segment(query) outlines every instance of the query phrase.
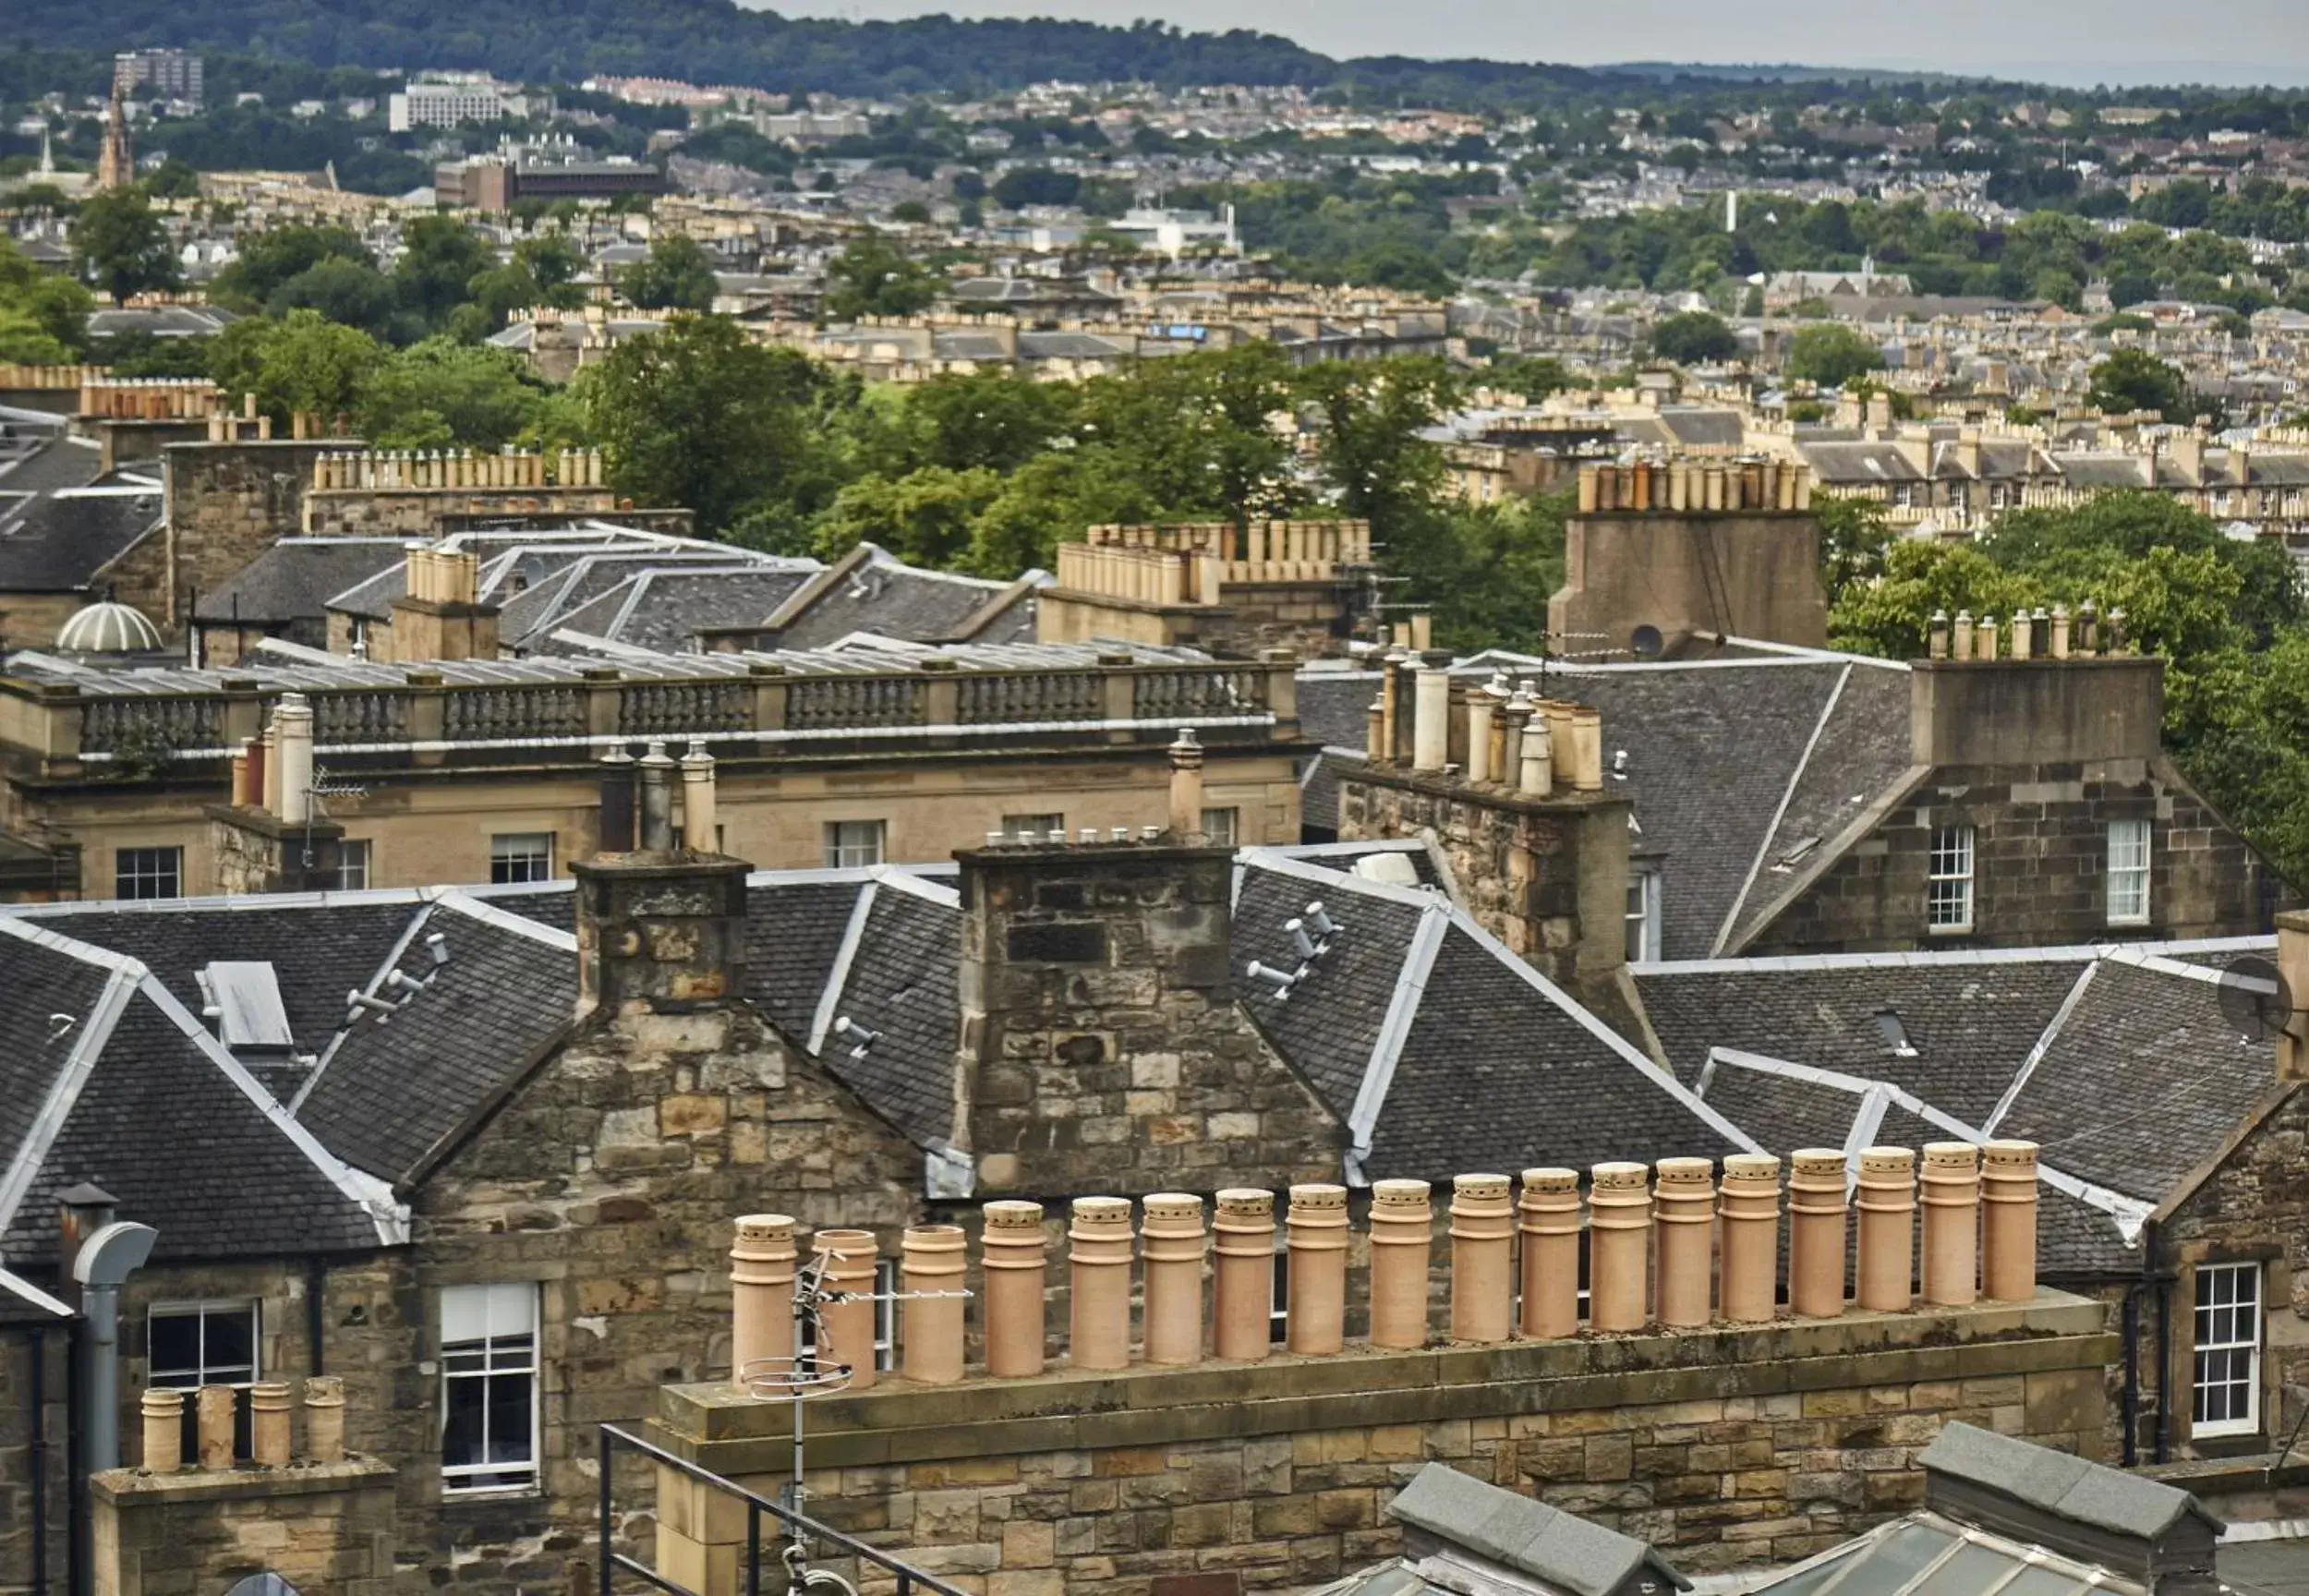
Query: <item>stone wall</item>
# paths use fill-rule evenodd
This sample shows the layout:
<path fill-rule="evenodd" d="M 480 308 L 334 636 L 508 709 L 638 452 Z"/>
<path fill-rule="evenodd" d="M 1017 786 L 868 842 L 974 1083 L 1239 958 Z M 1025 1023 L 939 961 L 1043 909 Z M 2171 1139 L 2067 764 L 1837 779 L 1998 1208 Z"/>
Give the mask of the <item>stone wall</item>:
<path fill-rule="evenodd" d="M 1952 1418 L 2098 1457 L 2110 1451 L 2103 1368 L 2117 1353 L 2098 1304 L 2045 1291 L 2036 1302 L 1727 1329 L 1395 1352 L 1358 1348 L 1336 1357 L 1102 1373 L 1061 1370 L 1038 1378 L 925 1387 L 900 1383 L 812 1402 L 809 1488 L 816 1513 L 936 1574 L 983 1578 L 987 1596 L 1148 1596 L 1158 1577 L 1215 1576 L 1227 1590 L 1306 1586 L 1394 1554 L 1400 1542 L 1383 1507 L 1421 1463 L 1433 1458 L 1650 1541 L 1692 1574 L 1792 1561 L 1919 1504 L 1923 1480 L 1912 1458 Z M 783 1483 L 788 1411 L 712 1385 L 665 1391 L 656 1432 L 678 1454 L 764 1493 Z M 670 1524 L 665 1550 L 695 1555 Z"/>
<path fill-rule="evenodd" d="M 32 1394 L 33 1326 L 20 1322 L 0 1326 L 0 1591 L 30 1590 L 34 1528 L 32 1477 L 35 1411 Z M 66 1325 L 47 1326 L 42 1343 L 44 1363 L 42 1409 L 38 1415 L 47 1445 L 45 1478 L 46 1571 L 53 1589 L 60 1589 L 66 1564 L 67 1474 L 66 1469 L 66 1396 L 69 1376 Z"/>
<path fill-rule="evenodd" d="M 311 490 L 304 500 L 301 525 L 307 536 L 440 537 L 445 517 L 470 524 L 498 517 L 610 515 L 617 511 L 617 497 L 608 487 L 546 486 L 520 489 L 349 489 Z"/>
<path fill-rule="evenodd" d="M 281 538 L 296 535 L 303 526 L 305 501 L 318 456 L 345 449 L 345 441 L 264 441 L 219 443 L 176 443 L 164 450 L 164 510 L 167 525 L 166 611 L 150 611 L 172 630 L 181 624 L 186 588 L 213 589 L 239 572 Z"/>
<path fill-rule="evenodd" d="M 2265 933 L 2282 886 L 2244 840 L 2161 757 L 2012 768 L 1940 768 L 1889 811 L 1859 843 L 1840 852 L 1737 952 L 1855 951 L 1933 946 L 2039 946 Z M 1932 831 L 1959 822 L 1976 828 L 1974 922 L 1968 935 L 1928 934 L 1925 924 L 1926 884 Z M 2107 913 L 2107 823 L 2123 817 L 2152 821 L 2150 919 L 2146 925 L 2111 927 Z"/>
<path fill-rule="evenodd" d="M 154 1476 L 129 1469 L 109 1470 L 91 1477 L 94 1596 L 211 1596 L 254 1574 L 272 1572 L 302 1591 L 341 1596 L 391 1596 L 395 1582 L 393 1470 L 372 1459 L 351 1458 L 333 1464 L 297 1463 L 286 1469 Z"/>
<path fill-rule="evenodd" d="M 1433 838 L 1443 850 L 1472 917 L 1517 954 L 1566 987 L 1624 964 L 1628 858 L 1627 800 L 1597 793 L 1529 798 L 1493 785 L 1477 786 L 1454 778 L 1416 775 L 1403 768 L 1341 762 L 1338 804 L 1340 840 Z"/>
<path fill-rule="evenodd" d="M 1570 652 L 1634 647 L 1637 628 L 1651 626 L 1665 643 L 1699 631 L 1800 646 L 1821 647 L 1826 644 L 1826 602 L 1818 574 L 1819 528 L 1809 513 L 1747 512 L 1719 514 L 1673 512 L 1577 514 L 1566 522 L 1565 585 L 1549 600 L 1548 627 Z"/>
<path fill-rule="evenodd" d="M 967 1106 L 979 1195 L 1183 1191 L 1204 1192 L 1233 1185 L 1274 1189 L 1336 1177 L 1344 1131 L 1316 1096 L 1265 1044 L 1234 1005 L 1229 941 L 1234 851 L 1129 843 L 981 850 L 961 853 L 963 910 L 961 1096 Z"/>

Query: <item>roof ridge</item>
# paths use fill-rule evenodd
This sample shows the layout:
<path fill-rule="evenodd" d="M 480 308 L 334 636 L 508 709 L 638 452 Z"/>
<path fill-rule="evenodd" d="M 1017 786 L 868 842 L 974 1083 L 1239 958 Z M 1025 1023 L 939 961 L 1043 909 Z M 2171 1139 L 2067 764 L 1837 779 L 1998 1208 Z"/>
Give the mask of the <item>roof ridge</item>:
<path fill-rule="evenodd" d="M 1771 818 L 1759 841 L 1741 885 L 1720 925 L 1711 948 L 1711 954 L 1721 955 L 1728 944 L 1788 812 L 1795 795 L 1851 678 L 1852 668 L 1848 662 L 1839 674 L 1825 699 Z"/>
<path fill-rule="evenodd" d="M 1993 1132 L 2002 1121 L 2073 1013 L 2103 961 L 2097 960 L 2085 963 L 1982 1125 L 1984 1130 Z"/>
<path fill-rule="evenodd" d="M 1438 896 L 1418 905 L 1420 912 L 1347 1120 L 1351 1141 L 1344 1159 L 1352 1183 L 1364 1184 L 1362 1163 L 1372 1148 L 1372 1137 L 1404 1046 L 1414 1023 L 1451 919 L 1451 905 Z"/>
<path fill-rule="evenodd" d="M 484 899 L 473 897 L 458 887 L 441 890 L 432 901 L 437 908 L 451 910 L 501 930 L 542 943 L 563 952 L 574 953 L 579 946 L 574 934 L 501 908 Z"/>
<path fill-rule="evenodd" d="M 869 876 L 853 900 L 840 943 L 824 981 L 806 1046 L 812 1056 L 820 1055 L 838 1015 L 850 973 L 864 938 L 864 931 L 882 882 Z"/>

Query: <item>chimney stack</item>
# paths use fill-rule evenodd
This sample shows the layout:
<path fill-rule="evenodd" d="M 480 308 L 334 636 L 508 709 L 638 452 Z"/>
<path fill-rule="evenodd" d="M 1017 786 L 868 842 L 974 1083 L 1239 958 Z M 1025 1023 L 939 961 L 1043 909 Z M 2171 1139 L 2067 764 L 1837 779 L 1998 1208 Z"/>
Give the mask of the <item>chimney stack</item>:
<path fill-rule="evenodd" d="M 683 788 L 683 847 L 695 853 L 719 852 L 715 761 L 699 742 L 693 742 L 679 766 Z"/>

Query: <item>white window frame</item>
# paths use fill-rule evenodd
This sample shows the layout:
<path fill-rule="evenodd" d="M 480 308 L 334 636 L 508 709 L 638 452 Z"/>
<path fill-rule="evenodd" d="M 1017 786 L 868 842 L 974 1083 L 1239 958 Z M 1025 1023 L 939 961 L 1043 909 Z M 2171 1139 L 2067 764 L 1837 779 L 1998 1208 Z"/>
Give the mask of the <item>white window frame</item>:
<path fill-rule="evenodd" d="M 1925 925 L 1929 935 L 1959 935 L 1973 931 L 1976 914 L 1977 830 L 1969 823 L 1952 823 L 1933 828 L 1928 842 Z"/>
<path fill-rule="evenodd" d="M 493 834 L 490 842 L 490 880 L 492 885 L 523 884 L 552 880 L 554 876 L 556 834 L 550 831 Z"/>
<path fill-rule="evenodd" d="M 151 1387 L 192 1392 L 207 1384 L 226 1384 L 236 1390 L 236 1457 L 249 1454 L 248 1391 L 262 1376 L 263 1363 L 261 1302 L 257 1298 L 159 1301 L 147 1310 L 146 1383 Z M 190 1318 L 198 1320 L 199 1350 L 192 1367 L 161 1369 L 152 1355 L 152 1325 L 156 1320 Z M 246 1363 L 211 1364 L 208 1343 L 211 1320 L 227 1318 L 246 1318 L 248 1333 L 249 1358 Z M 196 1428 L 195 1404 L 187 1397 L 183 1417 L 187 1435 Z M 219 1374 L 245 1370 L 244 1378 L 220 1379 Z"/>
<path fill-rule="evenodd" d="M 2264 1283 L 2264 1266 L 2259 1261 L 2196 1264 L 2193 1312 L 2192 1435 L 2200 1438 L 2256 1434 L 2260 1429 Z M 2207 1418 L 2209 1396 L 2223 1394 L 2222 1417 Z M 2230 1405 L 2240 1395 L 2243 1400 L 2242 1415 Z"/>
<path fill-rule="evenodd" d="M 443 1446 L 441 1471 L 444 1495 L 535 1493 L 540 1481 L 541 1300 L 535 1281 L 503 1284 L 444 1287 L 441 1293 L 435 1326 L 440 1339 L 440 1425 L 437 1442 Z M 446 1458 L 445 1444 L 453 1381 L 487 1382 L 522 1374 L 529 1380 L 527 1461 L 451 1464 Z M 478 1337 L 448 1338 L 453 1303 L 468 1314 L 478 1311 L 483 1334 Z M 483 1364 L 478 1370 L 451 1370 L 452 1347 L 469 1347 L 478 1340 Z M 517 1348 L 497 1348 L 492 1343 L 519 1336 L 526 1322 L 528 1345 L 526 1353 Z M 488 1441 L 489 1391 L 483 1389 L 484 1451 Z"/>
<path fill-rule="evenodd" d="M 118 849 L 115 852 L 115 898 L 124 901 L 159 901 L 178 899 L 184 897 L 184 850 L 180 845 Z M 166 884 L 171 890 L 130 890 L 131 884 Z"/>
<path fill-rule="evenodd" d="M 1624 913 L 1627 945 L 1625 955 L 1630 961 L 1660 960 L 1663 925 L 1662 896 L 1662 875 L 1659 868 L 1631 865 L 1628 877 L 1627 903 Z"/>
<path fill-rule="evenodd" d="M 2136 926 L 2148 925 L 2151 917 L 2151 870 L 2153 852 L 2153 822 L 2146 818 L 2110 820 L 2107 828 L 2107 923 L 2113 926 Z"/>
<path fill-rule="evenodd" d="M 827 821 L 823 828 L 824 865 L 828 868 L 863 868 L 886 862 L 888 852 L 888 820 L 879 818 Z"/>
<path fill-rule="evenodd" d="M 1241 846 L 1240 809 L 1238 805 L 1208 806 L 1202 810 L 1200 822 L 1205 846 L 1233 848 Z"/>
<path fill-rule="evenodd" d="M 1045 843 L 1053 830 L 1065 834 L 1065 818 L 1063 813 L 1053 813 L 1004 815 L 1001 821 L 1001 836 L 1007 843 Z"/>
<path fill-rule="evenodd" d="M 373 842 L 365 839 L 347 839 L 341 840 L 334 889 L 341 891 L 365 890 L 370 886 L 373 867 Z"/>

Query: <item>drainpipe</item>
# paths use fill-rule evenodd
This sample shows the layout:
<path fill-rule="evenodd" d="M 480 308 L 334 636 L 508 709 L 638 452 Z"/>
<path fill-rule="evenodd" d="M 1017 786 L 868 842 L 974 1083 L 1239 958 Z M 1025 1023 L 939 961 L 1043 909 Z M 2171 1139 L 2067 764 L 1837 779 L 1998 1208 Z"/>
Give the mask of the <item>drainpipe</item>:
<path fill-rule="evenodd" d="M 32 1534 L 30 1559 L 30 1590 L 33 1596 L 47 1596 L 47 1518 L 46 1481 L 48 1458 L 45 1366 L 46 1353 L 46 1326 L 35 1323 L 28 1334 L 30 1362 L 29 1387 L 31 1423 L 28 1450 L 30 1471 L 30 1503 Z"/>
<path fill-rule="evenodd" d="M 82 1246 L 73 1262 L 72 1276 L 81 1288 L 83 1318 L 88 1330 L 81 1345 L 81 1384 L 87 1433 L 83 1450 L 86 1470 L 91 1473 L 119 1467 L 118 1361 L 117 1353 L 119 1287 L 147 1259 L 158 1234 L 152 1227 L 129 1221 L 115 1221 L 94 1233 Z"/>
<path fill-rule="evenodd" d="M 2157 1266 L 2158 1227 L 2153 1219 L 2144 1222 L 2143 1239 L 2145 1258 L 2155 1271 L 2156 1310 L 2155 1339 L 2158 1359 L 2158 1405 L 2155 1428 L 2154 1462 L 2161 1464 L 2170 1461 L 2171 1410 L 2175 1400 L 2170 1340 L 2171 1279 L 2170 1272 Z"/>
<path fill-rule="evenodd" d="M 2122 1305 L 2122 1336 L 2123 1371 L 2121 1408 L 2122 1439 L 2122 1465 L 2129 1469 L 2137 1464 L 2137 1423 L 2141 1388 L 2139 1360 L 2141 1346 L 2139 1313 L 2141 1295 L 2147 1271 L 2145 1259 L 2143 1277 L 2128 1286 Z"/>

